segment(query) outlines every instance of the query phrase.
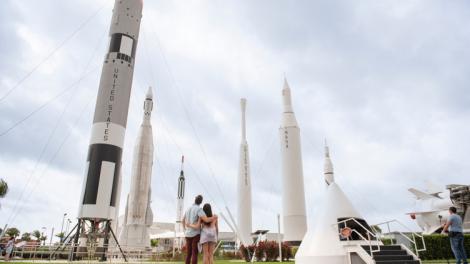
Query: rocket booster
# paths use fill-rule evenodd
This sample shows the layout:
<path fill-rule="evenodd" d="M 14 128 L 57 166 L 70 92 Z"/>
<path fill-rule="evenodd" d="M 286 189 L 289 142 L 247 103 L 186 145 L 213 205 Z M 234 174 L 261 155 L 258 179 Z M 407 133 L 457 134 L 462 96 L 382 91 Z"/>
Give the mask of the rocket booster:
<path fill-rule="evenodd" d="M 282 194 L 284 241 L 290 242 L 297 245 L 303 238 L 307 230 L 303 170 L 300 139 L 300 130 L 298 126 L 292 106 L 291 93 L 287 80 L 285 80 L 282 92 L 284 110 L 282 116 L 282 122 L 279 130 L 280 134 L 281 148 L 282 172 L 282 181 L 283 187 Z"/>
<path fill-rule="evenodd" d="M 251 236 L 252 230 L 252 204 L 251 181 L 250 169 L 249 152 L 246 136 L 246 122 L 245 118 L 246 108 L 246 99 L 242 98 L 240 102 L 241 104 L 241 134 L 242 134 L 240 147 L 239 162 L 238 189 L 238 228 L 240 233 L 242 244 L 252 244 Z"/>
<path fill-rule="evenodd" d="M 143 6 L 142 0 L 115 0 L 109 35 L 110 39 L 109 48 L 104 60 L 93 121 L 91 137 L 87 159 L 86 169 L 78 217 L 84 219 L 102 219 L 111 220 L 115 218 L 117 208 L 121 165 L 121 159 L 127 120 L 129 101 L 134 71 L 136 52 Z"/>

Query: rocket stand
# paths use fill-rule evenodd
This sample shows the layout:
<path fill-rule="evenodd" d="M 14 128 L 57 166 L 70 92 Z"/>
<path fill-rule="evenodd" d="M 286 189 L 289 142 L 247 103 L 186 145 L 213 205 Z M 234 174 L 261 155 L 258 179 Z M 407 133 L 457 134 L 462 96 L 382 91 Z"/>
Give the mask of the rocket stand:
<path fill-rule="evenodd" d="M 83 255 L 88 250 L 89 244 L 91 247 L 95 246 L 95 250 L 99 248 L 101 252 L 95 252 L 95 255 L 101 254 L 100 261 L 107 261 L 107 253 L 109 246 L 109 239 L 111 235 L 120 251 L 121 254 L 125 261 L 128 262 L 127 258 L 122 249 L 114 232 L 111 227 L 111 220 L 101 220 L 83 219 L 79 219 L 77 225 L 76 224 L 77 229 L 74 235 L 71 249 L 68 260 L 71 261 L 77 260 L 77 255 L 81 253 L 79 249 L 81 248 L 85 248 Z M 82 246 L 79 242 L 80 237 L 86 239 L 86 244 Z M 96 246 L 101 238 L 103 241 L 102 247 L 96 247 Z"/>

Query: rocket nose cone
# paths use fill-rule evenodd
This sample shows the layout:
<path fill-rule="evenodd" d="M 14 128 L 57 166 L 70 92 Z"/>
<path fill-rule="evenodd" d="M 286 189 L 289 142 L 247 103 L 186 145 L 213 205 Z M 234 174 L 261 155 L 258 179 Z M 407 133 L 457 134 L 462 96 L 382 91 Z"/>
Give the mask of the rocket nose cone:
<path fill-rule="evenodd" d="M 150 85 L 146 94 L 146 98 L 151 99 L 153 98 L 153 95 L 152 88 Z"/>
<path fill-rule="evenodd" d="M 245 110 L 246 106 L 246 102 L 247 102 L 246 98 L 241 98 L 240 100 L 240 104 L 243 111 Z"/>
<path fill-rule="evenodd" d="M 286 77 L 284 77 L 284 82 L 283 89 L 290 89 L 289 85 L 287 81 Z"/>

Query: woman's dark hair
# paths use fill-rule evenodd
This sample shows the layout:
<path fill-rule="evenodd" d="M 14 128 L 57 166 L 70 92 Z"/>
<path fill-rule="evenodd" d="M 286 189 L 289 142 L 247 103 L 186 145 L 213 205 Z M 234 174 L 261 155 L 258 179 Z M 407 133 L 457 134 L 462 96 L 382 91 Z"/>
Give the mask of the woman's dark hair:
<path fill-rule="evenodd" d="M 202 195 L 197 195 L 195 198 L 195 203 L 196 205 L 200 205 L 202 203 L 203 199 Z"/>
<path fill-rule="evenodd" d="M 204 203 L 203 210 L 207 217 L 211 217 L 213 216 L 211 206 L 209 203 L 206 203 L 205 205 Z M 210 223 L 203 223 L 206 225 L 210 225 Z"/>
<path fill-rule="evenodd" d="M 454 213 L 457 213 L 457 211 L 456 207 L 450 207 L 449 209 L 452 213 L 456 214 Z"/>

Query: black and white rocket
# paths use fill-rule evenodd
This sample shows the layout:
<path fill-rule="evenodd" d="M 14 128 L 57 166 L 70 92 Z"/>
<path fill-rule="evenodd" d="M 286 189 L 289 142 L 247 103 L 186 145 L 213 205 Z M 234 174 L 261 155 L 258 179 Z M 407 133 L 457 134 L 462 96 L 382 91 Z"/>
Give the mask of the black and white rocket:
<path fill-rule="evenodd" d="M 287 80 L 284 80 L 284 86 L 282 93 L 284 110 L 282 114 L 282 119 L 279 131 L 281 147 L 282 173 L 282 203 L 283 215 L 284 241 L 294 244 L 299 244 L 302 240 L 307 230 L 306 212 L 304 186 L 302 158 L 301 149 L 300 132 L 292 105 L 291 92 Z"/>
<path fill-rule="evenodd" d="M 238 184 L 237 183 L 238 197 L 237 195 L 238 203 L 238 220 L 237 222 L 239 233 L 241 243 L 245 245 L 251 245 L 252 243 L 251 235 L 252 231 L 252 199 L 251 184 L 250 165 L 248 144 L 246 136 L 246 120 L 245 116 L 246 110 L 246 99 L 242 98 L 240 101 L 241 107 L 241 139 L 239 157 Z"/>
<path fill-rule="evenodd" d="M 149 228 L 153 222 L 153 214 L 151 208 L 151 183 L 154 151 L 152 127 L 151 122 L 151 115 L 153 107 L 153 97 L 151 88 L 148 89 L 144 103 L 144 112 L 143 119 L 136 142 L 134 149 L 131 180 L 131 188 L 127 200 L 124 222 L 122 228 L 119 238 L 119 243 L 128 249 L 142 249 L 150 247 Z"/>
<path fill-rule="evenodd" d="M 177 199 L 176 218 L 175 231 L 177 238 L 181 237 L 181 236 L 184 231 L 183 227 L 182 222 L 184 207 L 185 184 L 184 167 L 184 156 L 182 156 L 181 162 L 181 166 L 180 175 L 178 178 Z M 182 246 L 182 239 L 177 239 L 176 238 L 175 243 L 176 248 L 181 248 Z"/>
<path fill-rule="evenodd" d="M 142 0 L 115 0 L 109 35 L 110 39 L 109 48 L 104 60 L 93 121 L 92 130 L 78 217 L 82 219 L 107 220 L 114 220 L 117 214 L 120 192 L 119 188 L 122 152 L 127 122 L 130 95 L 131 91 L 138 39 L 143 7 Z"/>

